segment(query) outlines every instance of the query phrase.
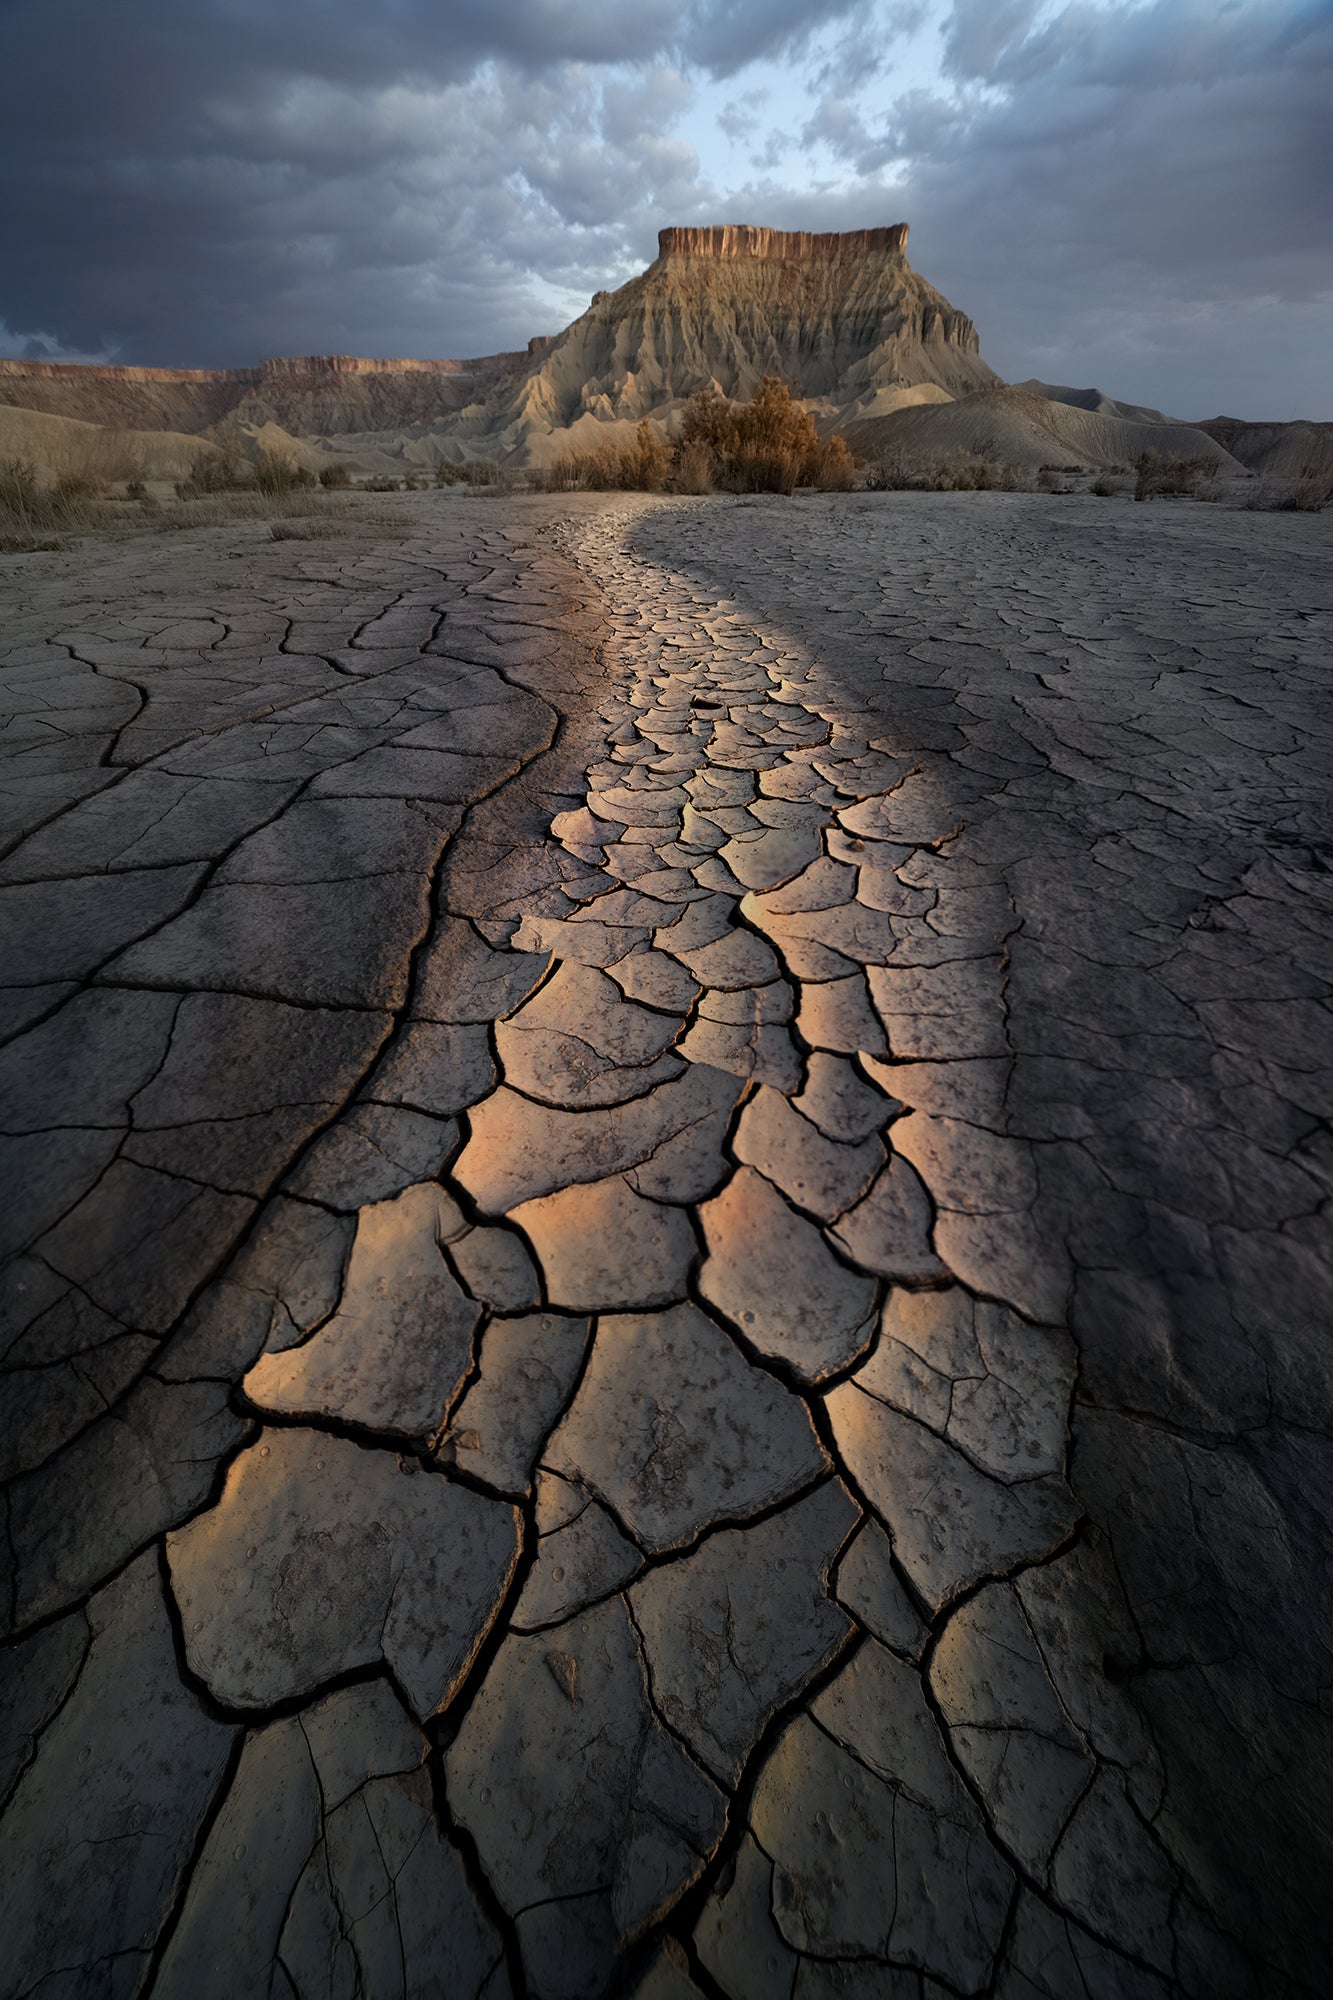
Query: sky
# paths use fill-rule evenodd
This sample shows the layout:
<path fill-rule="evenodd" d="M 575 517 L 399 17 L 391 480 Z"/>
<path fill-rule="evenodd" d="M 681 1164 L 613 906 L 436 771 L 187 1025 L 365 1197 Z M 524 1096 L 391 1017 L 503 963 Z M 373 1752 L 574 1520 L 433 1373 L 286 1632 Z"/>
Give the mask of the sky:
<path fill-rule="evenodd" d="M 1092 387 L 1184 417 L 1333 418 L 1333 0 L 608 0 L 0 0 L 0 352 L 175 366 L 242 366 L 273 354 L 474 355 L 512 348 L 559 327 L 652 260 L 663 224 L 729 221 L 824 230 L 908 220 L 912 264 L 978 324 L 984 356 L 1002 376 Z"/>

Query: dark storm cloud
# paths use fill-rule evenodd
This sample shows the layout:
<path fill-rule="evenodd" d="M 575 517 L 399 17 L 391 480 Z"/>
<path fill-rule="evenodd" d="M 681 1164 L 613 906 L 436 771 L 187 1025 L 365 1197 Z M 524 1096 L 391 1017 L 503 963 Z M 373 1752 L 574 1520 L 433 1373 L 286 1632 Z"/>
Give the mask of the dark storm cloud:
<path fill-rule="evenodd" d="M 863 186 L 896 179 L 919 266 L 978 318 L 988 357 L 1010 380 L 1028 374 L 1087 384 L 1197 417 L 1218 413 L 1333 416 L 1333 6 L 1248 0 L 1223 7 L 1168 0 L 1130 9 L 1070 5 L 1053 12 L 1027 0 L 959 0 L 944 26 L 944 70 L 959 90 L 907 94 L 874 120 L 838 98 L 823 102 L 804 135 L 844 160 Z"/>
<path fill-rule="evenodd" d="M 0 11 L 0 170 L 7 193 L 0 245 L 0 320 L 18 336 L 41 330 L 66 349 L 169 362 L 246 360 L 263 351 L 327 348 L 475 351 L 534 328 L 529 273 L 573 287 L 600 280 L 644 235 L 638 211 L 693 207 L 700 193 L 694 149 L 667 129 L 682 107 L 678 63 L 721 77 L 750 59 L 795 50 L 813 28 L 858 6 L 748 0 L 484 0 L 168 0 L 10 0 Z"/>
<path fill-rule="evenodd" d="M 647 260 L 662 221 L 743 219 L 819 229 L 908 218 L 917 265 L 979 321 L 986 354 L 1004 374 L 1080 380 L 1200 416 L 1224 404 L 1247 414 L 1333 414 L 1327 353 L 1333 342 L 1333 0 L 1151 0 L 1145 5 L 1016 0 L 636 0 L 122 0 L 0 0 L 0 320 L 14 346 L 44 335 L 66 352 L 213 365 L 279 352 L 467 353 L 515 343 L 559 320 L 539 286 L 583 296 Z M 706 122 L 745 144 L 755 161 L 749 185 L 714 184 L 689 137 Z M 904 88 L 894 58 L 912 37 L 927 82 Z M 691 92 L 720 84 L 706 121 Z"/>

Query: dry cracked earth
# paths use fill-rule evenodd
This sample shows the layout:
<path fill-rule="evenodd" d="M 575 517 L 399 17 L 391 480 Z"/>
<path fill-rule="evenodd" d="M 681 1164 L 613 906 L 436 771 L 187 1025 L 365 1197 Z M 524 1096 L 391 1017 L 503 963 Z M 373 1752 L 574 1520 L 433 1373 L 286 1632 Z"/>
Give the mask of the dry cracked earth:
<path fill-rule="evenodd" d="M 402 547 L 141 542 L 18 567 L 4 621 L 6 859 L 0 867 L 7 1643 L 0 1796 L 0 1953 L 5 1996 L 205 2000 L 640 1995 L 646 2000 L 1033 2000 L 1318 1995 L 1333 1983 L 1330 1349 L 1333 563 L 1320 521 L 1017 496 L 899 496 L 786 503 L 430 502 Z"/>

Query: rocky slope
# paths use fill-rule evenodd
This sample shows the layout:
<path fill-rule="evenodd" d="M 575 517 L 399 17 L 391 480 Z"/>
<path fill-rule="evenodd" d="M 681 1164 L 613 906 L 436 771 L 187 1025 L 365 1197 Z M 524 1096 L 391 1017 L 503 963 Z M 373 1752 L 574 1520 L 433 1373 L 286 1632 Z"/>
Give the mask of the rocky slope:
<path fill-rule="evenodd" d="M 133 428 L 198 433 L 234 421 L 258 425 L 274 423 L 295 435 L 321 436 L 436 423 L 491 391 L 498 380 L 523 369 L 547 343 L 538 338 L 524 351 L 464 360 L 373 359 L 335 355 L 270 359 L 253 368 L 229 370 L 181 370 L 0 360 L 0 403 L 90 422 Z"/>
<path fill-rule="evenodd" d="M 913 270 L 906 258 L 907 225 L 821 236 L 738 226 L 661 231 L 658 257 L 644 274 L 612 293 L 600 294 L 523 379 L 473 418 L 478 435 L 488 431 L 503 450 L 541 455 L 545 440 L 566 446 L 565 432 L 587 433 L 593 424 L 669 417 L 689 394 L 711 386 L 732 397 L 749 397 L 766 374 L 782 375 L 807 399 L 841 415 L 866 414 L 879 396 L 913 389 L 948 398 L 993 386 L 998 379 L 982 360 L 974 324 Z"/>
<path fill-rule="evenodd" d="M 994 386 L 998 379 L 980 358 L 976 329 L 906 261 L 907 224 L 824 235 L 733 225 L 663 230 L 654 264 L 617 291 L 597 294 L 587 312 L 559 336 L 531 340 L 526 351 L 463 361 L 374 360 L 337 356 L 272 360 L 250 369 L 199 371 L 0 361 L 0 403 L 95 423 L 220 437 L 273 424 L 295 437 L 319 438 L 345 456 L 426 460 L 474 455 L 537 460 L 606 435 L 602 427 L 651 417 L 668 423 L 690 393 L 711 386 L 732 397 L 748 397 L 767 373 L 784 376 L 828 421 L 870 417 L 918 401 L 945 401 Z"/>
<path fill-rule="evenodd" d="M 1241 469 L 1220 441 L 1203 429 L 1164 419 L 1154 422 L 1138 421 L 1011 388 L 997 387 L 935 407 L 904 408 L 884 416 L 847 425 L 846 434 L 854 450 L 869 459 L 892 453 L 923 462 L 971 454 L 1029 471 L 1045 465 L 1063 468 L 1129 465 L 1144 451 L 1216 461 L 1222 470 L 1238 474 Z"/>

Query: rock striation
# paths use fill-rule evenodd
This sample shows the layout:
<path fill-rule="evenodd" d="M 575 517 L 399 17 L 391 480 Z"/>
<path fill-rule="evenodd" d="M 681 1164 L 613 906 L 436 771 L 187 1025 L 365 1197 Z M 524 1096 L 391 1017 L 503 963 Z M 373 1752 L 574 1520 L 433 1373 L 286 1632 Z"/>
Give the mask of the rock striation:
<path fill-rule="evenodd" d="M 906 403 L 945 401 L 997 387 L 998 379 L 981 358 L 976 327 L 907 263 L 908 224 L 822 234 L 731 224 L 663 229 L 655 262 L 618 290 L 597 293 L 587 311 L 562 333 L 530 339 L 525 350 L 464 360 L 376 359 L 339 355 L 276 358 L 255 367 L 210 371 L 0 360 L 0 404 L 104 425 L 245 440 L 273 425 L 293 438 L 321 439 L 337 450 L 430 464 L 442 457 L 498 457 L 519 465 L 602 442 L 605 426 L 651 418 L 669 427 L 686 398 L 704 388 L 747 399 L 766 375 L 781 375 L 830 422 L 878 417 Z"/>
<path fill-rule="evenodd" d="M 524 351 L 467 359 L 374 358 L 340 355 L 276 357 L 249 368 L 198 370 L 0 359 L 0 402 L 82 421 L 198 434 L 226 422 L 275 423 L 295 435 L 323 435 L 382 428 L 387 423 L 431 423 L 473 401 L 499 378 L 526 366 L 539 341 Z"/>
<path fill-rule="evenodd" d="M 981 358 L 976 327 L 907 263 L 907 224 L 881 228 L 819 235 L 736 225 L 665 229 L 659 233 L 659 256 L 645 272 L 614 292 L 598 294 L 585 314 L 552 343 L 536 367 L 516 381 L 499 384 L 488 411 L 493 449 L 539 458 L 569 448 L 571 430 L 579 447 L 597 441 L 593 426 L 652 418 L 668 423 L 684 399 L 704 388 L 747 399 L 766 375 L 781 375 L 803 397 L 840 421 L 879 414 L 904 402 L 948 400 L 998 386 L 998 379 Z"/>

